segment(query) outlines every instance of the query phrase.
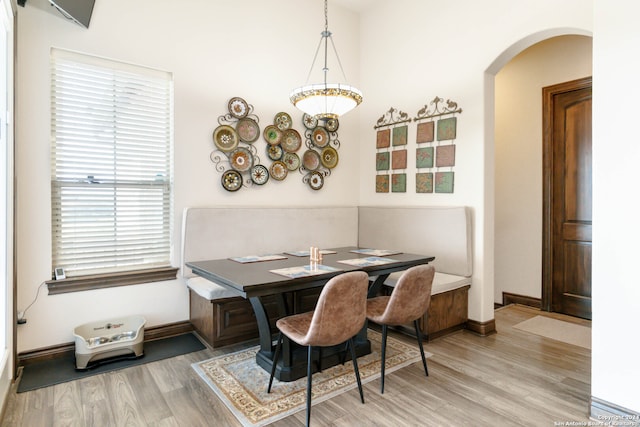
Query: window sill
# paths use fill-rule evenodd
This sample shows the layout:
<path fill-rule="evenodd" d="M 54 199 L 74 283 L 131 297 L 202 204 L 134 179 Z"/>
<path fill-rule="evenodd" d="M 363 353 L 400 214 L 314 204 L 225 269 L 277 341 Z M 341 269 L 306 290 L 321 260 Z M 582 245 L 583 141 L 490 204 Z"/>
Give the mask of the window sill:
<path fill-rule="evenodd" d="M 46 281 L 48 288 L 49 295 L 91 290 L 138 284 L 175 279 L 178 268 L 172 267 L 166 267 L 164 268 L 159 268 L 107 274 L 92 275 L 68 278 L 60 280 L 54 280 Z"/>

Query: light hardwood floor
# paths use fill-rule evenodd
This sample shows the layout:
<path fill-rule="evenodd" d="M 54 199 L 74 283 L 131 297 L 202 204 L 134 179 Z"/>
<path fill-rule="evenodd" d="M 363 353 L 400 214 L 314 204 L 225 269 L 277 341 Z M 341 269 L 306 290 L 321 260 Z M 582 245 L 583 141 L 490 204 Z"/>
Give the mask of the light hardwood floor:
<path fill-rule="evenodd" d="M 538 336 L 512 328 L 515 324 L 537 315 L 546 315 L 589 326 L 588 321 L 541 312 L 527 307 L 513 305 L 496 310 L 495 316 L 498 333 L 487 337 L 479 337 L 464 330 L 428 343 L 425 348 L 434 355 L 428 360 L 430 377 L 426 378 L 420 362 L 386 376 L 385 395 L 379 395 L 379 379 L 365 385 L 365 406 L 360 403 L 356 389 L 314 406 L 312 410 L 312 425 L 323 426 L 553 426 L 555 422 L 575 421 L 588 423 L 591 354 L 589 350 Z M 1 426 L 240 426 L 238 422 L 225 406 L 190 367 L 192 363 L 245 347 L 253 342 L 217 350 L 207 350 L 20 394 L 10 392 Z M 276 423 L 272 426 L 304 426 L 304 410 Z"/>

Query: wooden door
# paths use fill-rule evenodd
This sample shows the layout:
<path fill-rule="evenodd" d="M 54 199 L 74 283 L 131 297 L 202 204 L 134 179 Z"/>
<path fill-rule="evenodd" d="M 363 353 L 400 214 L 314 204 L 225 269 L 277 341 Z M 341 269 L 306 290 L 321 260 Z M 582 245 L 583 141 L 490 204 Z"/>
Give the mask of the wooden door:
<path fill-rule="evenodd" d="M 544 169 L 543 234 L 543 306 L 546 310 L 591 319 L 592 184 L 592 82 L 591 77 L 543 88 L 543 165 Z"/>

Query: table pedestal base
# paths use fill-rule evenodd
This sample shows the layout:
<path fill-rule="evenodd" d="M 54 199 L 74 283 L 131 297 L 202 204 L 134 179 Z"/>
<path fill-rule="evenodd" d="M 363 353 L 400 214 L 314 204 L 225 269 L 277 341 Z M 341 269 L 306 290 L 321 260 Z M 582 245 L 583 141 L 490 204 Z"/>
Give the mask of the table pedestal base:
<path fill-rule="evenodd" d="M 298 345 L 283 335 L 282 351 L 277 364 L 275 376 L 278 380 L 288 382 L 307 376 L 308 349 Z M 271 372 L 275 350 L 272 339 L 269 321 L 263 302 L 260 297 L 251 297 L 250 301 L 254 310 L 259 331 L 260 341 L 260 349 L 256 356 L 256 363 L 267 371 Z M 350 360 L 350 350 L 345 357 L 346 343 L 338 346 L 318 348 L 317 352 L 320 359 L 320 369 L 325 369 L 338 364 L 343 360 Z M 357 357 L 371 353 L 371 345 L 367 338 L 367 321 L 354 339 L 355 348 Z M 282 317 L 288 313 L 284 297 L 281 293 L 278 297 L 278 302 Z M 313 368 L 313 372 L 319 371 L 317 363 Z M 315 356 L 313 360 L 319 360 Z"/>

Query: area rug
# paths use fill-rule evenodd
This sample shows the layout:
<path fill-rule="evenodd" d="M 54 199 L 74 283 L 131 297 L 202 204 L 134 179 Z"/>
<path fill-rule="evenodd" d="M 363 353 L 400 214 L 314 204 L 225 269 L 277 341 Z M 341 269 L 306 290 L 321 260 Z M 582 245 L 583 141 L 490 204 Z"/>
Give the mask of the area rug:
<path fill-rule="evenodd" d="M 305 409 L 306 401 L 306 377 L 290 382 L 281 382 L 275 379 L 271 393 L 267 394 L 266 390 L 270 374 L 258 366 L 255 361 L 255 356 L 258 350 L 257 346 L 246 350 L 221 356 L 193 364 L 192 367 L 218 396 L 244 426 L 263 426 Z M 331 367 L 313 375 L 312 392 L 312 404 L 314 405 L 347 391 L 358 388 L 351 360 L 344 364 Z M 386 375 L 420 360 L 420 354 L 417 344 L 408 345 L 388 335 L 387 348 Z M 362 382 L 367 383 L 380 377 L 380 359 L 381 335 L 378 331 L 369 330 L 368 335 L 372 348 L 372 354 L 357 358 Z M 427 357 L 433 356 L 425 351 Z"/>
<path fill-rule="evenodd" d="M 538 335 L 553 339 L 559 341 L 589 349 L 591 349 L 591 329 L 585 326 L 543 316 L 536 316 L 513 326 L 514 328 Z"/>
<path fill-rule="evenodd" d="M 75 370 L 75 354 L 68 355 L 30 364 L 24 367 L 19 382 L 17 392 L 19 393 L 33 390 L 120 369 L 143 364 L 192 352 L 202 350 L 206 348 L 198 338 L 191 333 L 145 342 L 143 346 L 144 353 L 142 357 L 134 359 L 120 358 L 92 366 L 87 370 Z"/>

